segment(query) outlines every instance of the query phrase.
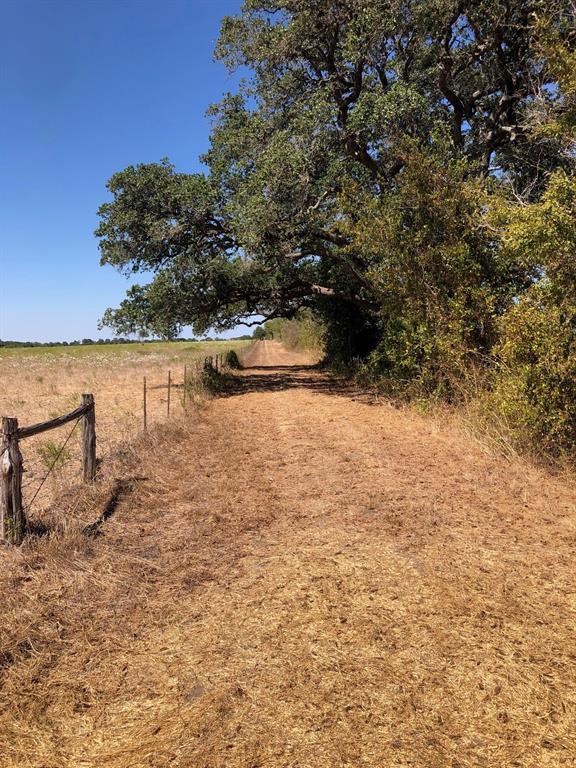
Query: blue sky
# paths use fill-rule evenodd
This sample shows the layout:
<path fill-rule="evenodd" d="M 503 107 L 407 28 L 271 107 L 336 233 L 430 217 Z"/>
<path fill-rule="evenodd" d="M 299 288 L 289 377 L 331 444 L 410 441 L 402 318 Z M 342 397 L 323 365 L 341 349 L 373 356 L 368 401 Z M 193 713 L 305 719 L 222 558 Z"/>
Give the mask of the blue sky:
<path fill-rule="evenodd" d="M 99 267 L 99 253 L 93 231 L 97 224 L 96 208 L 107 198 L 106 182 L 114 172 L 131 164 L 156 161 L 166 155 L 182 171 L 199 170 L 198 156 L 208 147 L 209 126 L 205 110 L 236 84 L 223 66 L 211 58 L 222 16 L 238 11 L 241 0 L 0 0 L 0 339 L 63 340 L 111 335 L 110 331 L 97 332 L 97 321 L 106 307 L 117 305 L 126 290 L 127 281 L 110 267 Z"/>

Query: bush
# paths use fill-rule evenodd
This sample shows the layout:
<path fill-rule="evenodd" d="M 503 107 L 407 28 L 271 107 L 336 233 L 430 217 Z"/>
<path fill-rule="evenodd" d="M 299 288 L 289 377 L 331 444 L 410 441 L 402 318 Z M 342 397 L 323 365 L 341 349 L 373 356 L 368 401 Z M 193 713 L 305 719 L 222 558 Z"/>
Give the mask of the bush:
<path fill-rule="evenodd" d="M 237 354 L 235 350 L 229 350 L 226 356 L 225 361 L 225 365 L 230 369 L 235 370 L 239 370 L 243 367 Z"/>
<path fill-rule="evenodd" d="M 369 323 L 359 312 L 359 333 L 349 333 L 354 324 L 346 317 L 329 318 L 328 359 L 360 356 L 374 379 L 381 377 L 386 388 L 411 396 L 432 396 L 449 400 L 457 399 L 469 367 L 481 357 L 489 356 L 496 337 L 495 316 L 510 304 L 521 287 L 522 275 L 495 245 L 492 232 L 482 225 L 487 194 L 483 183 L 472 178 L 465 163 L 451 158 L 440 135 L 435 146 L 426 150 L 409 144 L 403 171 L 395 186 L 376 199 L 363 195 L 355 186 L 344 189 L 342 198 L 344 213 L 341 226 L 351 241 L 350 256 L 370 265 L 367 275 L 370 291 L 376 298 Z"/>
<path fill-rule="evenodd" d="M 207 365 L 202 371 L 200 378 L 201 385 L 205 392 L 213 395 L 228 391 L 233 383 L 234 379 L 230 376 L 217 371 L 212 365 Z"/>
<path fill-rule="evenodd" d="M 506 424 L 515 443 L 521 447 L 532 447 L 556 456 L 576 450 L 576 177 L 560 171 L 551 177 L 549 185 L 540 202 L 525 206 L 510 204 L 496 211 L 504 220 L 502 239 L 505 248 L 520 263 L 532 263 L 536 265 L 533 283 L 502 318 L 500 325 L 500 339 L 495 349 L 499 365 L 495 383 L 489 399 L 495 411 Z"/>
<path fill-rule="evenodd" d="M 576 309 L 546 306 L 545 291 L 537 287 L 504 317 L 502 339 L 496 350 L 499 355 L 500 367 L 493 390 L 488 397 L 494 411 L 506 425 L 515 445 L 521 448 L 531 448 L 557 456 L 576 450 Z"/>
<path fill-rule="evenodd" d="M 300 311 L 294 319 L 276 319 L 267 322 L 265 326 L 266 338 L 280 340 L 287 348 L 307 351 L 323 350 L 325 338 L 325 327 L 309 309 Z"/>

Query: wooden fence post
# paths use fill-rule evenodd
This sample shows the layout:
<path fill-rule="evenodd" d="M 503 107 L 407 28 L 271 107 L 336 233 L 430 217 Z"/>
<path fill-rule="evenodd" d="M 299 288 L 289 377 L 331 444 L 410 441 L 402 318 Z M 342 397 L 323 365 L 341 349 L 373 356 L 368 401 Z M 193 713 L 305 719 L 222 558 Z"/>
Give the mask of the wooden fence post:
<path fill-rule="evenodd" d="M 23 539 L 26 527 L 26 518 L 22 503 L 21 483 L 22 477 L 22 458 L 19 447 L 18 434 L 18 423 L 16 418 L 2 417 L 0 433 L 0 540 L 7 544 L 20 545 Z"/>
<path fill-rule="evenodd" d="M 89 407 L 82 417 L 82 425 L 83 429 L 82 440 L 82 458 L 84 482 L 89 483 L 94 482 L 96 475 L 96 440 L 94 395 L 90 394 L 82 394 L 82 404 Z"/>
<path fill-rule="evenodd" d="M 145 433 L 147 430 L 147 386 L 146 375 L 143 378 L 143 426 Z"/>

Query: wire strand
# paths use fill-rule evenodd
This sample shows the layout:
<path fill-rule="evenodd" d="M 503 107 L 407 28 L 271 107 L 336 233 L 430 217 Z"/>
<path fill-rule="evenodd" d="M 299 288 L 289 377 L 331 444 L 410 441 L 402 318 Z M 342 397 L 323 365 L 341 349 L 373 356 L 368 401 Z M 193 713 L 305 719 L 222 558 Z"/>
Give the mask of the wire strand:
<path fill-rule="evenodd" d="M 42 480 L 31 501 L 27 506 L 27 512 L 29 512 L 34 502 L 47 479 L 55 467 L 67 444 L 72 436 L 78 425 L 80 419 L 77 419 L 74 424 L 70 432 L 61 447 L 53 462 L 44 478 Z"/>

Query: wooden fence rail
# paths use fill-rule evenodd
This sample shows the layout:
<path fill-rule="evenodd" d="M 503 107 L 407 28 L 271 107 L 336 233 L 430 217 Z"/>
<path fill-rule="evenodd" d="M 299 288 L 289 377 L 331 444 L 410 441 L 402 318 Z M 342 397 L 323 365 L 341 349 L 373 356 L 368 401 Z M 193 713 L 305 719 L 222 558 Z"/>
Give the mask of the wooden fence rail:
<path fill-rule="evenodd" d="M 83 394 L 82 404 L 72 412 L 41 423 L 19 428 L 17 418 L 2 417 L 0 431 L 0 543 L 19 545 L 23 540 L 27 526 L 26 514 L 22 501 L 22 481 L 23 465 L 20 447 L 20 440 L 57 428 L 73 421 L 82 420 L 82 462 L 84 483 L 94 482 L 96 475 L 96 439 L 94 398 L 92 394 Z"/>
<path fill-rule="evenodd" d="M 50 420 L 26 427 L 18 428 L 18 439 L 24 439 L 64 425 L 81 417 L 85 414 L 90 406 L 83 404 L 73 411 L 65 415 L 54 418 Z"/>

